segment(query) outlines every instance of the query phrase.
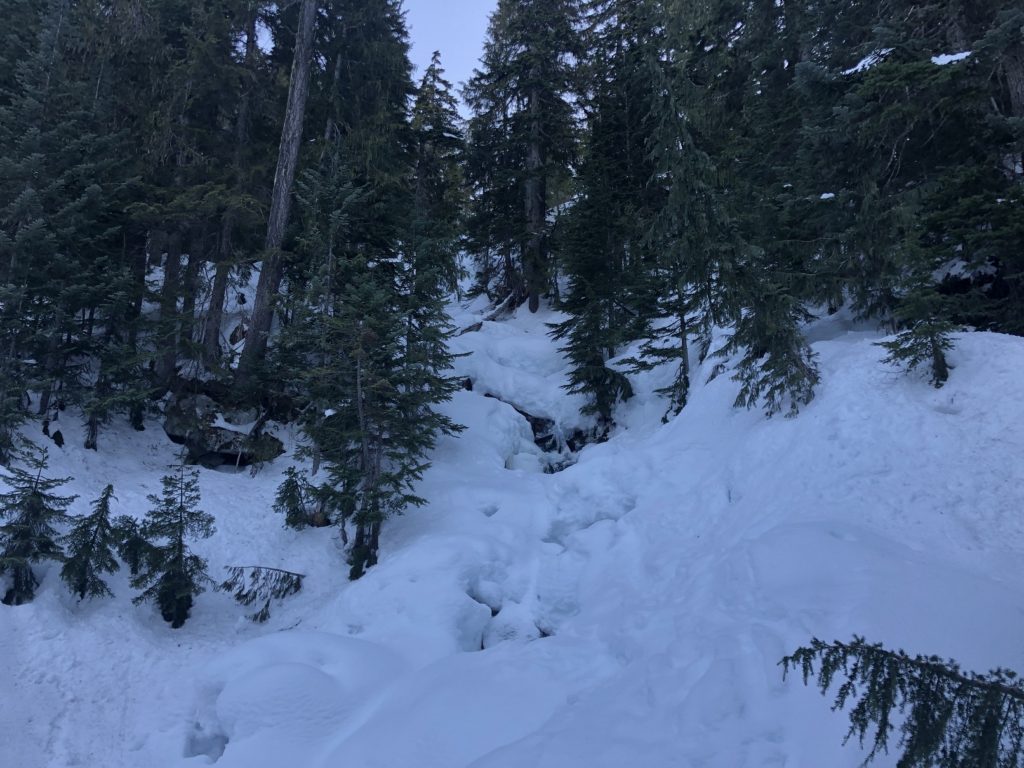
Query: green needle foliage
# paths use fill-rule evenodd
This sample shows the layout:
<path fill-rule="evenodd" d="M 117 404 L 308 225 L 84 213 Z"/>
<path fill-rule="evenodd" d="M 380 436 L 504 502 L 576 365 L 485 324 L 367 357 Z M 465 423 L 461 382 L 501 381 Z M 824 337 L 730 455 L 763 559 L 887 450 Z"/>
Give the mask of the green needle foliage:
<path fill-rule="evenodd" d="M 143 590 L 133 602 L 155 601 L 164 619 L 174 628 L 180 628 L 188 618 L 194 597 L 204 591 L 204 584 L 209 582 L 206 560 L 192 553 L 187 543 L 189 539 L 210 537 L 214 531 L 214 517 L 198 508 L 200 497 L 197 471 L 188 468 L 182 463 L 162 478 L 163 491 L 161 496 L 151 495 L 147 497 L 153 506 L 147 514 L 142 530 L 143 536 L 154 544 L 142 562 L 139 572 L 132 581 L 132 585 Z"/>
<path fill-rule="evenodd" d="M 271 600 L 280 600 L 297 593 L 301 590 L 305 575 L 281 569 L 258 566 L 226 566 L 230 576 L 219 585 L 219 589 L 232 592 L 235 599 L 239 604 L 247 607 L 262 600 L 263 604 L 259 610 L 249 615 L 250 619 L 257 623 L 264 623 L 269 619 Z"/>
<path fill-rule="evenodd" d="M 129 573 L 133 576 L 137 576 L 146 560 L 150 555 L 153 549 L 151 542 L 143 535 L 143 531 L 137 520 L 127 515 L 122 515 L 117 518 L 114 524 L 115 545 L 119 556 L 129 568 Z"/>
<path fill-rule="evenodd" d="M 1024 691 L 1015 672 L 997 669 L 985 675 L 962 671 L 954 661 L 946 661 L 934 656 L 908 656 L 903 650 L 891 651 L 856 636 L 851 643 L 826 643 L 817 639 L 780 661 L 786 675 L 791 669 L 801 671 L 805 685 L 814 676 L 823 695 L 838 683 L 832 710 L 842 710 L 852 703 L 847 741 L 855 735 L 863 746 L 868 739 L 872 746 L 864 765 L 889 750 L 891 736 L 898 732 L 899 768 L 1016 768 L 1024 763 Z"/>
<path fill-rule="evenodd" d="M 117 544 L 117 533 L 111 521 L 110 503 L 113 498 L 113 486 L 108 484 L 93 505 L 93 513 L 79 518 L 71 530 L 63 539 L 67 552 L 67 558 L 61 570 L 61 577 L 72 592 L 80 598 L 113 596 L 101 574 L 116 572 L 120 567 L 114 554 Z"/>
<path fill-rule="evenodd" d="M 64 555 L 56 529 L 68 521 L 67 509 L 77 496 L 58 496 L 53 491 L 71 478 L 49 478 L 44 476 L 48 458 L 46 450 L 33 447 L 24 456 L 25 468 L 15 466 L 0 476 L 11 490 L 0 495 L 0 574 L 8 574 L 13 583 L 2 598 L 5 605 L 19 605 L 33 600 L 39 582 L 32 568 L 32 564 L 47 560 L 64 561 Z"/>

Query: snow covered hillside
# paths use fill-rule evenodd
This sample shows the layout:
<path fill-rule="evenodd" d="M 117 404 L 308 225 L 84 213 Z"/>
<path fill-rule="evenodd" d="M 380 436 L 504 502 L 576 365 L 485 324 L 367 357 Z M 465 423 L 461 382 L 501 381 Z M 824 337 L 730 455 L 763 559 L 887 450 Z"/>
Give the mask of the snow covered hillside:
<path fill-rule="evenodd" d="M 171 631 L 150 604 L 136 608 L 124 573 L 112 580 L 115 599 L 77 604 L 50 568 L 35 602 L 0 612 L 0 765 L 13 768 L 270 767 L 451 768 L 855 767 L 864 757 L 855 745 L 841 746 L 847 723 L 816 691 L 782 678 L 778 659 L 813 637 L 848 640 L 854 633 L 911 652 L 954 657 L 970 670 L 1005 666 L 1024 671 L 1024 358 L 1024 339 L 992 334 L 966 335 L 951 358 L 956 367 L 942 391 L 884 366 L 876 335 L 832 319 L 811 329 L 823 376 L 817 398 L 794 420 L 731 408 L 737 385 L 724 375 L 703 386 L 708 371 L 698 372 L 692 402 L 679 417 L 662 426 L 658 372 L 639 380 L 611 441 L 582 449 L 576 463 L 552 475 L 521 410 L 552 421 L 564 434 L 579 426 L 578 401 L 561 390 L 566 367 L 543 325 L 555 316 L 543 313 L 483 325 L 456 338 L 460 372 L 474 381 L 447 409 L 468 430 L 441 442 L 420 491 L 430 504 L 386 524 L 380 565 L 350 585 L 334 529 L 291 532 L 269 508 L 287 463 L 283 458 L 256 476 L 202 472 L 203 508 L 217 516 L 217 535 L 196 545 L 217 577 L 224 565 L 275 565 L 308 574 L 303 592 L 276 607 L 268 625 L 253 626 L 225 593 L 203 594 L 184 628 Z M 99 453 L 85 451 L 71 421 L 61 425 L 69 444 L 51 451 L 51 472 L 71 476 L 82 505 L 113 481 L 120 513 L 143 514 L 175 449 L 159 429 L 111 434 Z M 460 328 L 481 320 L 481 305 L 457 307 Z"/>

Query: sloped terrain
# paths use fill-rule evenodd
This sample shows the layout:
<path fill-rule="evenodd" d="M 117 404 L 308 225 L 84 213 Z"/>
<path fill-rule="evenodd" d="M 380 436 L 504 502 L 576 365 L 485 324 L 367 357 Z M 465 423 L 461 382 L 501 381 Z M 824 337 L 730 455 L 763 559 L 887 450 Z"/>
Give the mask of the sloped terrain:
<path fill-rule="evenodd" d="M 643 376 L 610 441 L 585 447 L 561 473 L 545 474 L 547 462 L 519 408 L 569 431 L 582 427 L 577 400 L 562 391 L 566 367 L 543 325 L 557 317 L 545 312 L 482 325 L 454 340 L 459 374 L 473 380 L 473 391 L 460 391 L 447 409 L 467 430 L 440 443 L 421 489 L 429 504 L 387 524 L 381 564 L 349 585 L 335 531 L 288 531 L 269 506 L 286 464 L 282 459 L 255 476 L 202 472 L 203 508 L 217 516 L 218 534 L 197 546 L 216 577 L 225 565 L 265 564 L 307 573 L 304 592 L 276 607 L 268 625 L 252 626 L 225 594 L 203 594 L 184 629 L 170 631 L 151 606 L 133 607 L 125 576 L 113 580 L 114 600 L 76 605 L 50 568 L 35 604 L 0 610 L 0 722 L 5 766 L 360 766 L 364 768 L 782 767 L 855 766 L 864 758 L 856 745 L 840 746 L 847 724 L 818 693 L 782 676 L 778 659 L 812 637 L 847 639 L 855 633 L 913 652 L 953 656 L 969 668 L 1024 667 L 1024 581 L 1018 564 L 1024 544 L 1024 341 L 988 333 L 961 339 L 951 380 L 941 391 L 883 365 L 877 337 L 834 319 L 811 330 L 823 372 L 818 397 L 795 419 L 772 419 L 731 408 L 736 386 L 724 375 L 703 386 L 708 371 L 696 372 L 693 399 L 682 415 L 662 426 L 663 404 L 651 395 L 667 372 Z M 84 503 L 112 480 L 122 512 L 141 514 L 174 450 L 159 430 L 116 433 L 97 454 L 82 451 L 74 424 L 67 424 L 68 446 L 54 453 L 53 472 L 71 475 Z M 482 306 L 456 307 L 460 328 L 481 321 Z"/>

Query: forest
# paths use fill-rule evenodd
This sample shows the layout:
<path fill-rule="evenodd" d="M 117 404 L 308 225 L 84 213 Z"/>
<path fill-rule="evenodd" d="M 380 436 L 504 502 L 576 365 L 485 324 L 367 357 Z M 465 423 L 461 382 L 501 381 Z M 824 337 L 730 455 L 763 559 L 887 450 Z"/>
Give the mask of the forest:
<path fill-rule="evenodd" d="M 414 83 L 403 11 L 399 0 L 44 0 L 5 0 L 0 72 L 0 455 L 7 462 L 25 450 L 24 435 L 61 442 L 60 420 L 81 417 L 87 425 L 86 449 L 101 451 L 105 425 L 122 418 L 141 431 L 156 416 L 192 463 L 258 464 L 280 453 L 280 443 L 263 431 L 269 421 L 296 423 L 317 480 L 296 472 L 280 490 L 278 504 L 296 524 L 339 525 L 355 578 L 376 561 L 382 521 L 421 500 L 414 491 L 436 438 L 460 427 L 435 409 L 463 384 L 451 376 L 449 296 L 486 294 L 495 316 L 546 302 L 566 313 L 551 331 L 572 364 L 569 391 L 585 395 L 592 440 L 605 439 L 631 389 L 628 373 L 672 365 L 665 418 L 686 407 L 694 358 L 735 379 L 737 405 L 793 415 L 814 397 L 820 371 L 802 329 L 808 319 L 845 308 L 892 331 L 888 355 L 943 386 L 954 332 L 966 329 L 1024 332 L 1024 168 L 1024 10 L 1016 3 L 782 2 L 659 0 L 502 0 L 493 16 L 480 65 L 463 90 L 468 120 L 438 55 Z M 246 431 L 210 426 L 210 412 L 228 408 Z M 606 364 L 625 344 L 643 342 L 626 367 Z"/>
<path fill-rule="evenodd" d="M 196 467 L 257 470 L 285 452 L 274 425 L 297 429 L 304 468 L 290 468 L 266 511 L 292 528 L 335 527 L 352 581 L 377 564 L 384 521 L 427 502 L 417 491 L 438 440 L 464 430 L 441 406 L 471 382 L 454 375 L 452 299 L 484 297 L 489 321 L 552 307 L 560 319 L 546 329 L 570 364 L 567 392 L 580 397 L 587 424 L 575 446 L 608 440 L 641 372 L 671 370 L 659 393 L 666 423 L 685 410 L 695 388 L 720 376 L 731 380 L 737 407 L 793 418 L 814 399 L 823 375 L 806 331 L 809 322 L 841 313 L 884 330 L 886 360 L 942 389 L 951 374 L 950 352 L 965 331 L 1024 335 L 1024 7 L 1018 2 L 783 0 L 498 0 L 478 68 L 464 85 L 447 80 L 441 51 L 415 76 L 402 0 L 0 0 L 0 409 L 0 459 L 8 492 L 0 495 L 0 567 L 7 605 L 33 600 L 39 562 L 59 562 L 63 581 L 79 599 L 109 594 L 103 576 L 127 565 L 140 601 L 154 600 L 171 626 L 181 627 L 210 576 L 188 543 L 214 534 L 215 517 L 201 510 Z M 114 476 L 86 516 L 68 514 L 75 501 L 47 471 L 47 446 L 63 447 L 67 421 L 82 420 L 86 440 L 74 450 L 104 452 L 104 434 L 115 422 L 164 433 L 183 450 L 143 520 L 113 516 Z M 932 660 L 888 654 L 858 638 L 851 646 L 816 644 L 785 660 L 808 677 L 822 658 L 829 679 L 853 657 L 917 674 L 923 688 L 965 684 L 952 697 L 977 693 L 970 680 Z M 278 569 L 237 567 L 223 586 L 266 621 L 271 600 L 299 591 L 303 575 Z M 993 678 L 972 678 L 1017 713 L 1024 693 L 999 669 Z M 873 715 L 852 729 L 863 739 Z M 932 756 L 937 744 L 910 746 Z"/>

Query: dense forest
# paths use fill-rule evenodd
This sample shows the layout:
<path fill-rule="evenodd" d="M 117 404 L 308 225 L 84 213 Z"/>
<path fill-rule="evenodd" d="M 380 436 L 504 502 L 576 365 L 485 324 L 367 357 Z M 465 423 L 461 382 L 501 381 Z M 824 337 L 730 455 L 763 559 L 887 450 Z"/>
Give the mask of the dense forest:
<path fill-rule="evenodd" d="M 103 451 L 103 430 L 115 418 L 143 430 L 159 417 L 190 463 L 253 465 L 280 454 L 281 444 L 264 429 L 271 421 L 297 424 L 312 472 L 291 472 L 274 505 L 291 525 L 338 525 L 355 578 L 376 562 L 382 520 L 422 501 L 414 489 L 437 437 L 460 429 L 437 409 L 461 384 L 450 376 L 448 300 L 454 294 L 487 295 L 495 317 L 544 303 L 564 313 L 551 329 L 572 364 L 571 390 L 586 395 L 594 440 L 608 436 L 618 403 L 631 397 L 630 373 L 664 365 L 676 372 L 664 392 L 667 418 L 687 405 L 693 359 L 718 359 L 715 371 L 736 379 L 737 405 L 792 415 L 813 398 L 820 374 L 803 328 L 815 316 L 843 311 L 891 330 L 888 356 L 942 385 L 950 373 L 947 353 L 961 329 L 1024 333 L 1024 9 L 1017 3 L 626 0 L 500 0 L 479 67 L 461 93 L 446 79 L 440 55 L 415 80 L 400 0 L 0 0 L 6 22 L 0 43 L 0 457 L 6 464 L 26 452 L 25 440 L 62 442 L 61 420 L 84 419 L 87 449 Z M 57 553 L 56 544 L 17 552 L 13 522 L 5 531 L 8 570 Z M 182 467 L 155 505 L 171 508 L 192 482 Z M 40 471 L 17 476 L 32 494 L 46 461 L 33 452 Z M 73 572 L 68 576 L 82 594 L 103 589 Z M 640 351 L 621 365 L 608 363 L 629 346 Z"/>

